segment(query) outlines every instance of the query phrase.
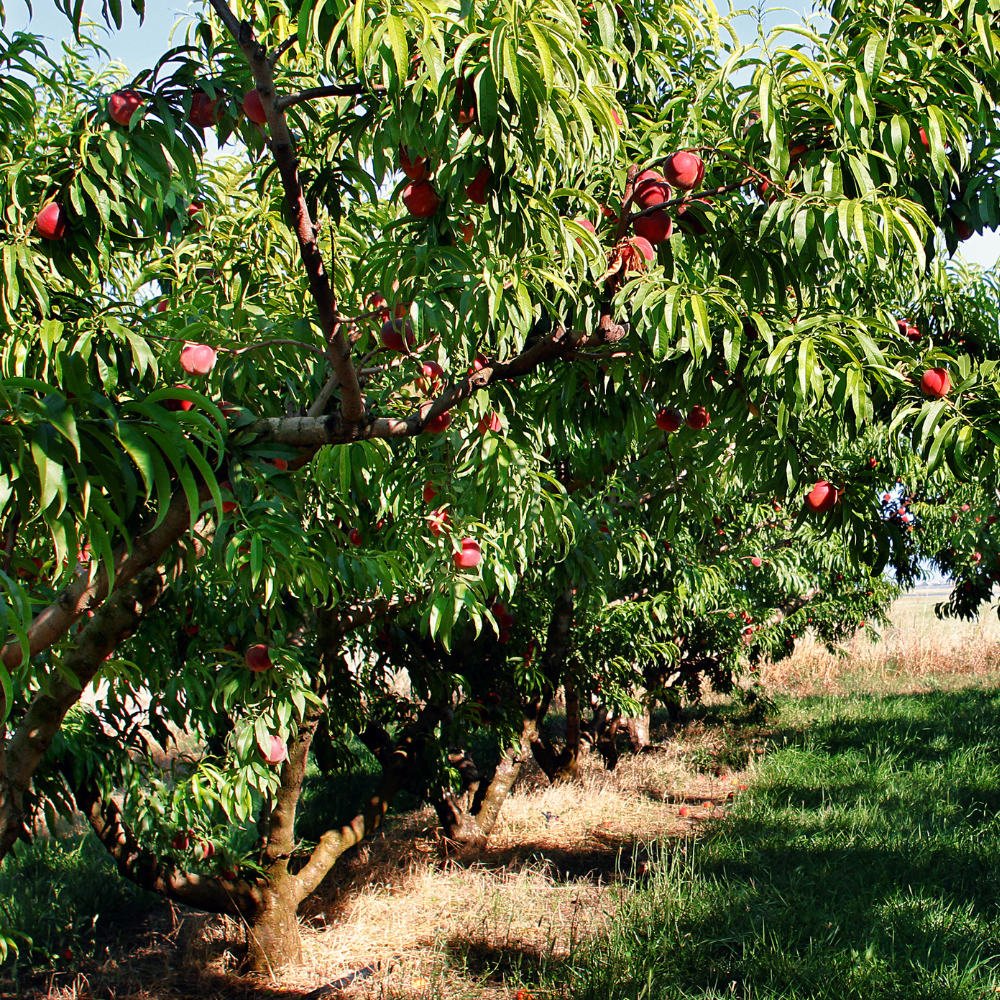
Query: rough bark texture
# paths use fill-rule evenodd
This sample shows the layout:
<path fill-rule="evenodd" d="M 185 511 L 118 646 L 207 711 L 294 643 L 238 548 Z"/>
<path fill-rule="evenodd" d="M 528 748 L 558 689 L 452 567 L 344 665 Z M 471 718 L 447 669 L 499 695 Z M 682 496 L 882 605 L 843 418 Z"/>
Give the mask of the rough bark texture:
<path fill-rule="evenodd" d="M 629 740 L 630 747 L 633 753 L 640 753 L 650 745 L 649 733 L 650 721 L 648 712 L 644 716 L 625 719 L 623 725 Z"/>
<path fill-rule="evenodd" d="M 534 718 L 525 717 L 523 721 L 518 746 L 506 748 L 497 765 L 483 777 L 468 767 L 463 775 L 466 780 L 465 793 L 473 795 L 468 810 L 464 809 L 459 798 L 448 790 L 434 803 L 445 833 L 447 849 L 461 860 L 473 857 L 484 848 L 495 826 L 504 803 L 511 793 L 531 750 L 531 741 L 536 729 Z"/>

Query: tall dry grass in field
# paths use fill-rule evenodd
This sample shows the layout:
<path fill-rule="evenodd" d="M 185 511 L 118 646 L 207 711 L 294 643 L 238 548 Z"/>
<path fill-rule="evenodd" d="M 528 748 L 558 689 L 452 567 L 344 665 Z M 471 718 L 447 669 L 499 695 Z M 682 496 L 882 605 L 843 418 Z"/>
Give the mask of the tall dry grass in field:
<path fill-rule="evenodd" d="M 797 641 L 793 656 L 776 663 L 763 663 L 759 676 L 767 691 L 801 695 L 865 689 L 872 692 L 899 693 L 1000 681 L 1000 626 L 994 605 L 985 604 L 974 623 L 936 618 L 933 606 L 947 595 L 945 590 L 929 590 L 902 596 L 892 609 L 893 624 L 874 641 L 861 631 L 832 653 L 821 643 L 808 635 Z"/>

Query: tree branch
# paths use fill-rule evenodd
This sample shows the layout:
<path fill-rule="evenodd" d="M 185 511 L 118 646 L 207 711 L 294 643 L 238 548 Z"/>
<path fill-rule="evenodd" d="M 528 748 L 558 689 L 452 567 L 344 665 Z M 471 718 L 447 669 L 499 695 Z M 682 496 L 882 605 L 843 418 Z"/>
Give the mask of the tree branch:
<path fill-rule="evenodd" d="M 726 185 L 708 189 L 652 205 L 642 210 L 628 215 L 626 219 L 626 224 L 630 223 L 641 217 L 646 216 L 656 211 L 729 192 L 753 183 L 754 178 L 748 177 L 740 181 Z"/>
<path fill-rule="evenodd" d="M 349 85 L 332 85 L 309 88 L 277 98 L 275 102 L 276 109 L 283 112 L 288 108 L 305 101 L 327 97 L 352 96 L 359 96 L 366 93 L 374 93 L 380 90 L 384 91 L 384 87 L 359 84 Z"/>
<path fill-rule="evenodd" d="M 241 431 L 253 435 L 255 440 L 306 448 L 345 443 L 355 440 L 400 438 L 420 434 L 428 420 L 454 407 L 477 391 L 502 380 L 517 378 L 531 373 L 546 362 L 571 356 L 582 346 L 617 343 L 624 334 L 620 328 L 606 325 L 590 335 L 581 331 L 559 329 L 535 342 L 508 363 L 492 363 L 448 387 L 434 401 L 424 403 L 405 417 L 384 417 L 372 419 L 358 427 L 346 426 L 338 415 L 273 418 L 261 419 Z"/>
<path fill-rule="evenodd" d="M 23 798 L 31 779 L 52 742 L 67 712 L 79 699 L 81 692 L 97 674 L 118 643 L 133 632 L 158 597 L 162 581 L 158 570 L 150 568 L 129 584 L 118 589 L 90 619 L 75 646 L 62 660 L 63 673 L 76 678 L 78 685 L 71 684 L 62 674 L 54 674 L 32 700 L 22 720 L 4 749 L 0 777 L 0 857 L 4 856 L 19 835 L 23 823 L 24 807 Z"/>
<path fill-rule="evenodd" d="M 69 760 L 61 760 L 57 765 L 70 788 L 78 807 L 87 819 L 98 838 L 114 860 L 119 874 L 138 886 L 171 900 L 204 911 L 238 917 L 251 918 L 259 905 L 257 888 L 245 880 L 226 880 L 183 871 L 169 860 L 162 861 L 150 851 L 142 847 L 114 801 L 105 799 L 90 780 L 75 781 Z"/>
<path fill-rule="evenodd" d="M 269 58 L 270 65 L 274 67 L 284 53 L 290 49 L 298 40 L 297 35 L 293 35 L 286 39 L 274 50 Z"/>
<path fill-rule="evenodd" d="M 48 648 L 62 637 L 86 610 L 101 602 L 108 594 L 108 577 L 103 563 L 92 579 L 82 574 L 61 592 L 54 603 L 37 614 L 28 629 L 29 656 L 34 656 Z M 167 514 L 159 526 L 134 540 L 130 551 L 123 545 L 115 553 L 115 589 L 119 588 L 148 568 L 156 564 L 170 546 L 186 532 L 190 525 L 189 507 L 183 490 L 179 490 L 171 499 Z M 16 669 L 22 661 L 20 644 L 13 642 L 2 648 L 3 665 L 9 670 Z M 199 483 L 199 500 L 205 500 L 210 495 L 206 484 Z"/>
<path fill-rule="evenodd" d="M 329 358 L 341 386 L 341 416 L 347 440 L 354 440 L 355 430 L 364 418 L 364 407 L 356 371 L 350 357 L 350 347 L 339 324 L 334 293 L 319 246 L 317 229 L 310 216 L 299 173 L 295 144 L 283 112 L 277 105 L 278 99 L 274 86 L 273 68 L 262 45 L 258 43 L 249 24 L 238 22 L 224 0 L 210 0 L 212 7 L 241 48 L 250 66 L 266 116 L 271 138 L 270 150 L 281 179 L 291 217 L 291 227 L 298 241 L 301 259 L 308 278 L 311 293 L 326 341 L 330 348 Z"/>
<path fill-rule="evenodd" d="M 370 835 L 381 823 L 403 781 L 405 773 L 410 770 L 420 754 L 424 736 L 439 722 L 440 712 L 429 707 L 424 709 L 416 722 L 385 764 L 381 782 L 363 810 L 346 826 L 324 833 L 305 867 L 297 874 L 299 899 L 303 899 L 313 891 L 335 862 L 344 852 Z"/>

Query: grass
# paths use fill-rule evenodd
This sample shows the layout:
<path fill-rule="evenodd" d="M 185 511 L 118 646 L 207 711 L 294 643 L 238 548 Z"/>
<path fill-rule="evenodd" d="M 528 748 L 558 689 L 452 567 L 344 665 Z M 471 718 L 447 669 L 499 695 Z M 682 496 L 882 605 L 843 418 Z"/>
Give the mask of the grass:
<path fill-rule="evenodd" d="M 610 934 L 580 948 L 558 981 L 580 998 L 800 1000 L 977 1000 L 1000 993 L 1000 874 L 996 865 L 1000 854 L 1000 694 L 994 689 L 971 688 L 914 695 L 826 697 L 787 702 L 771 751 L 758 766 L 751 790 L 704 842 L 684 852 L 665 852 L 648 885 L 624 895 Z"/>
<path fill-rule="evenodd" d="M 660 733 L 660 753 L 624 759 L 613 773 L 590 757 L 580 784 L 552 788 L 538 772 L 530 773 L 506 805 L 488 848 L 472 868 L 442 859 L 432 810 L 402 808 L 374 837 L 342 859 L 302 912 L 305 963 L 266 983 L 236 976 L 223 959 L 184 969 L 185 919 L 149 921 L 108 958 L 100 953 L 111 936 L 100 932 L 122 886 L 85 847 L 51 844 L 44 850 L 79 852 L 73 859 L 23 852 L 24 869 L 4 865 L 0 898 L 8 900 L 50 885 L 46 904 L 30 911 L 51 942 L 35 954 L 45 962 L 75 926 L 95 947 L 84 961 L 54 962 L 37 997 L 293 997 L 376 961 L 378 973 L 347 988 L 346 996 L 438 1000 L 510 1000 L 523 987 L 537 1000 L 821 1000 L 979 1000 L 1000 996 L 1000 685 L 1000 632 L 993 622 L 940 627 L 921 598 L 897 604 L 895 626 L 876 644 L 858 637 L 836 657 L 806 640 L 791 659 L 763 667 L 762 678 L 779 709 L 766 725 L 750 724 L 733 704 L 713 698 L 681 729 Z M 307 794 L 326 822 L 351 809 L 376 770 L 363 762 L 350 782 L 312 776 Z M 234 929 L 219 925 L 210 933 L 225 939 Z M 97 933 L 86 924 L 98 912 Z"/>
<path fill-rule="evenodd" d="M 17 843 L 0 868 L 0 934 L 9 938 L 10 973 L 16 978 L 19 972 L 42 967 L 69 968 L 77 965 L 82 954 L 91 957 L 109 954 L 131 935 L 136 923 L 154 909 L 162 908 L 163 900 L 120 878 L 104 848 L 90 834 L 59 839 L 38 838 L 31 844 Z"/>

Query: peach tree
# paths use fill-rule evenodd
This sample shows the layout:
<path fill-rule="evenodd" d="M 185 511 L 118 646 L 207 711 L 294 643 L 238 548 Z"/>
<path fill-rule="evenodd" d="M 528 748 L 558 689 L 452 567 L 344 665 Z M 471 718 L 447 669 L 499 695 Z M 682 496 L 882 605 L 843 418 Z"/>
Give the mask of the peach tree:
<path fill-rule="evenodd" d="M 668 499 L 667 540 L 703 502 L 696 485 L 724 470 L 759 494 L 796 507 L 805 492 L 826 527 L 839 532 L 857 564 L 884 563 L 877 501 L 863 481 L 838 481 L 840 455 L 871 425 L 891 426 L 901 450 L 929 437 L 950 462 L 984 478 L 994 470 L 996 389 L 989 352 L 971 357 L 955 344 L 915 344 L 897 324 L 898 287 L 911 285 L 937 247 L 994 223 L 996 59 L 990 15 L 983 4 L 840 7 L 828 34 L 730 58 L 715 12 L 696 3 L 468 8 L 442 1 L 406 10 L 374 3 L 211 3 L 187 43 L 123 85 L 30 57 L 24 40 L 6 47 L 3 158 L 3 449 L 2 493 L 7 642 L 2 654 L 6 744 L 0 770 L 0 853 L 9 850 L 30 816 L 32 781 L 82 691 L 136 647 L 159 655 L 131 657 L 134 684 L 167 690 L 165 636 L 201 599 L 234 612 L 237 640 L 288 649 L 288 680 L 273 719 L 293 742 L 308 712 L 319 663 L 367 606 L 419 604 L 422 632 L 443 644 L 514 590 L 537 551 L 568 551 L 564 505 L 579 481 L 603 481 L 639 453 L 648 459 L 637 493 Z M 284 866 L 240 888 L 261 941 L 257 967 L 295 955 L 292 899 L 323 865 L 292 872 L 280 823 L 266 849 Z M 417 538 L 418 491 L 450 481 L 441 509 L 460 531 Z M 236 142 L 238 164 L 207 168 L 203 159 L 206 131 Z M 245 727 L 228 743 L 262 795 L 274 774 L 251 768 Z M 420 704 L 403 758 L 441 724 Z M 184 657 L 175 689 L 197 698 L 198 670 Z M 183 877 L 205 899 L 221 891 L 204 876 Z M 662 442 L 678 411 L 684 424 L 676 448 Z M 306 657 L 292 653 L 293 642 L 320 644 Z M 610 558 L 599 573 L 629 575 Z M 355 830 L 377 823 L 381 804 Z"/>

